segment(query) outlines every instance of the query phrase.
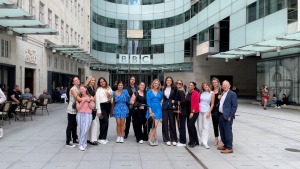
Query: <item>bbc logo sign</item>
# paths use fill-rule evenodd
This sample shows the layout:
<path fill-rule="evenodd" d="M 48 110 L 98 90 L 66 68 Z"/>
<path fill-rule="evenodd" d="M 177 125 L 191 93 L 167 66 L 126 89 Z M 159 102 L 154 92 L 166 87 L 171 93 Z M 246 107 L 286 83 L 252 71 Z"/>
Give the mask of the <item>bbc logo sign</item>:
<path fill-rule="evenodd" d="M 119 64 L 150 64 L 150 55 L 119 55 Z"/>

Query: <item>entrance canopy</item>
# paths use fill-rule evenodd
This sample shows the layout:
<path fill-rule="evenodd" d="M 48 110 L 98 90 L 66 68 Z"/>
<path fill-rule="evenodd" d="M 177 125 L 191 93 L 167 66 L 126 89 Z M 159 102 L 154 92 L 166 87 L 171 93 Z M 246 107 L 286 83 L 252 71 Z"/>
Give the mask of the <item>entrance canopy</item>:
<path fill-rule="evenodd" d="M 225 52 L 221 52 L 221 53 L 209 56 L 209 58 L 225 58 L 226 60 L 231 59 L 236 59 L 238 58 L 243 59 L 243 57 L 252 56 L 261 56 L 261 54 L 265 53 L 276 52 L 280 52 L 284 49 L 288 49 L 298 47 L 300 46 L 300 31 L 296 33 L 280 37 L 277 37 L 273 39 L 253 44 Z"/>
<path fill-rule="evenodd" d="M 38 20 L 36 18 L 34 15 L 29 14 L 15 4 L 7 0 L 0 0 L 0 27 L 3 29 L 7 30 L 7 34 L 13 35 L 14 33 L 18 36 L 35 35 L 56 35 L 59 33 L 58 32 L 50 28 L 49 26 Z M 27 39 L 22 39 L 25 40 Z"/>
<path fill-rule="evenodd" d="M 87 63 L 85 64 L 89 65 L 92 63 L 101 63 L 101 62 L 86 51 L 84 51 L 84 49 L 76 45 L 57 45 L 53 43 L 46 39 L 45 47 L 47 48 L 51 48 L 53 53 L 57 53 L 64 56 L 74 60 L 83 63 Z"/>

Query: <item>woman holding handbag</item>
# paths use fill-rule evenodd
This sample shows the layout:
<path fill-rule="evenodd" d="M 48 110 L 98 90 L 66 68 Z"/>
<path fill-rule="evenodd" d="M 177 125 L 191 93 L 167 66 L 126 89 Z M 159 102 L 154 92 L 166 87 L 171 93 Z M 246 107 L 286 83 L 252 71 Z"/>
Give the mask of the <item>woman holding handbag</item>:
<path fill-rule="evenodd" d="M 92 120 L 92 109 L 94 109 L 94 101 L 91 101 L 90 98 L 91 97 L 89 94 L 85 85 L 81 85 L 80 87 L 80 91 L 79 98 L 81 98 L 81 100 L 80 102 L 76 100 L 76 108 L 78 111 L 76 118 L 78 125 L 78 130 L 80 138 L 79 146 L 78 149 L 84 152 L 87 146 L 87 137 L 88 133 Z"/>
<path fill-rule="evenodd" d="M 151 146 L 157 146 L 158 144 L 158 140 L 156 131 L 157 129 L 158 124 L 160 120 L 163 117 L 162 112 L 162 108 L 160 103 L 161 103 L 163 96 L 162 92 L 160 91 L 161 87 L 160 81 L 157 79 L 155 79 L 152 84 L 151 86 L 151 90 L 148 90 L 146 98 L 147 98 L 147 103 L 148 107 L 147 111 L 146 118 L 151 118 L 155 119 L 153 121 L 154 125 L 152 128 L 149 139 L 148 140 L 148 144 Z M 152 143 L 153 136 L 155 139 L 154 143 Z"/>
<path fill-rule="evenodd" d="M 88 134 L 87 142 L 92 145 L 98 146 L 97 139 L 98 124 L 99 125 L 98 119 L 95 118 L 97 112 L 93 107 L 92 116 L 92 121 Z M 95 92 L 96 88 L 95 83 L 96 85 L 96 78 L 93 76 L 89 76 L 85 84 L 85 85 L 87 88 L 89 94 L 93 97 L 95 97 Z"/>
<path fill-rule="evenodd" d="M 127 105 L 126 104 L 126 103 L 130 104 L 130 97 L 127 90 L 122 88 L 125 86 L 123 85 L 125 84 L 121 81 L 117 82 L 118 90 L 114 92 L 113 93 L 114 100 L 113 103 L 113 111 L 111 111 L 111 115 L 116 118 L 117 126 L 117 133 L 118 137 L 116 141 L 116 143 L 124 143 L 125 120 L 128 116 L 129 114 L 129 110 Z"/>
<path fill-rule="evenodd" d="M 134 132 L 136 137 L 136 141 L 141 144 L 148 140 L 148 133 L 146 124 L 147 118 L 146 120 L 147 107 L 146 109 L 147 103 L 146 96 L 145 83 L 141 81 L 138 87 L 138 91 L 134 93 L 133 94 L 130 101 L 130 104 L 133 105 L 133 115 L 132 113 L 133 119 L 133 124 Z"/>
<path fill-rule="evenodd" d="M 179 132 L 179 141 L 177 144 L 178 147 L 186 146 L 186 128 L 187 114 L 186 105 L 185 94 L 185 90 L 183 86 L 183 82 L 182 80 L 178 80 L 176 84 L 177 88 L 177 90 L 175 100 L 175 105 L 176 103 L 178 107 L 180 112 L 179 115 L 179 119 L 177 119 L 178 128 Z M 179 124 L 178 122 L 179 120 Z"/>
<path fill-rule="evenodd" d="M 165 80 L 164 86 L 163 89 L 163 98 L 162 109 L 163 113 L 162 128 L 163 140 L 169 147 L 171 144 L 172 141 L 172 145 L 175 146 L 177 145 L 177 136 L 175 122 L 175 118 L 173 110 L 174 97 L 176 93 L 174 82 L 172 78 L 173 77 L 167 77 Z"/>
<path fill-rule="evenodd" d="M 112 97 L 112 89 L 109 87 L 107 82 L 105 78 L 103 77 L 101 77 L 98 79 L 96 96 L 96 101 L 97 117 L 99 118 L 100 126 L 100 133 L 98 139 L 98 143 L 101 144 L 106 144 L 110 141 L 107 140 L 107 135 L 109 123 L 109 118 L 111 109 Z"/>
<path fill-rule="evenodd" d="M 198 118 L 198 134 L 200 145 L 204 146 L 204 148 L 209 149 L 209 147 L 207 143 L 208 142 L 209 128 L 209 122 L 212 109 L 213 111 L 215 96 L 211 90 L 209 86 L 210 86 L 209 82 L 205 81 L 202 84 L 202 86 L 200 92 L 200 99 L 199 108 L 200 110 Z"/>
<path fill-rule="evenodd" d="M 199 144 L 198 138 L 197 135 L 197 131 L 195 125 L 197 118 L 198 120 L 199 112 L 199 93 L 197 92 L 198 90 L 195 82 L 190 82 L 188 87 L 189 91 L 186 97 L 186 103 L 187 107 L 188 119 L 187 123 L 189 135 L 189 144 L 190 148 L 192 148 Z"/>

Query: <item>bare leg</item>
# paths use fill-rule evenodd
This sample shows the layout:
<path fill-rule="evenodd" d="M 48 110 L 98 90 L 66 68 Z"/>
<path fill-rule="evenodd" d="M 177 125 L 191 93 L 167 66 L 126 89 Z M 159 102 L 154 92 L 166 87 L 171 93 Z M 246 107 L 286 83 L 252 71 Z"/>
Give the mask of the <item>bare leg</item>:
<path fill-rule="evenodd" d="M 125 126 L 125 119 L 120 119 L 120 136 L 123 137 L 124 136 Z"/>
<path fill-rule="evenodd" d="M 121 127 L 120 129 L 121 125 L 121 119 L 116 119 L 117 125 L 117 134 L 120 138 L 121 134 Z"/>
<path fill-rule="evenodd" d="M 268 99 L 264 99 L 264 108 L 266 108 L 267 100 Z"/>
<path fill-rule="evenodd" d="M 219 143 L 218 137 L 215 137 L 215 141 L 213 145 L 216 146 L 218 145 L 218 141 Z"/>

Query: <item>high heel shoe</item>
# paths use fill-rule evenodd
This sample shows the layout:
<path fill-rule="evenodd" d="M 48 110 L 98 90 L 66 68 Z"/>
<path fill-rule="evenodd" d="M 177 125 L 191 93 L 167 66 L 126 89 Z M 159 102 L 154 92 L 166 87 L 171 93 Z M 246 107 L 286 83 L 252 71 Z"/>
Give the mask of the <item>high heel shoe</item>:
<path fill-rule="evenodd" d="M 219 140 L 217 143 L 216 141 L 213 145 L 213 146 L 217 146 L 219 144 Z"/>

